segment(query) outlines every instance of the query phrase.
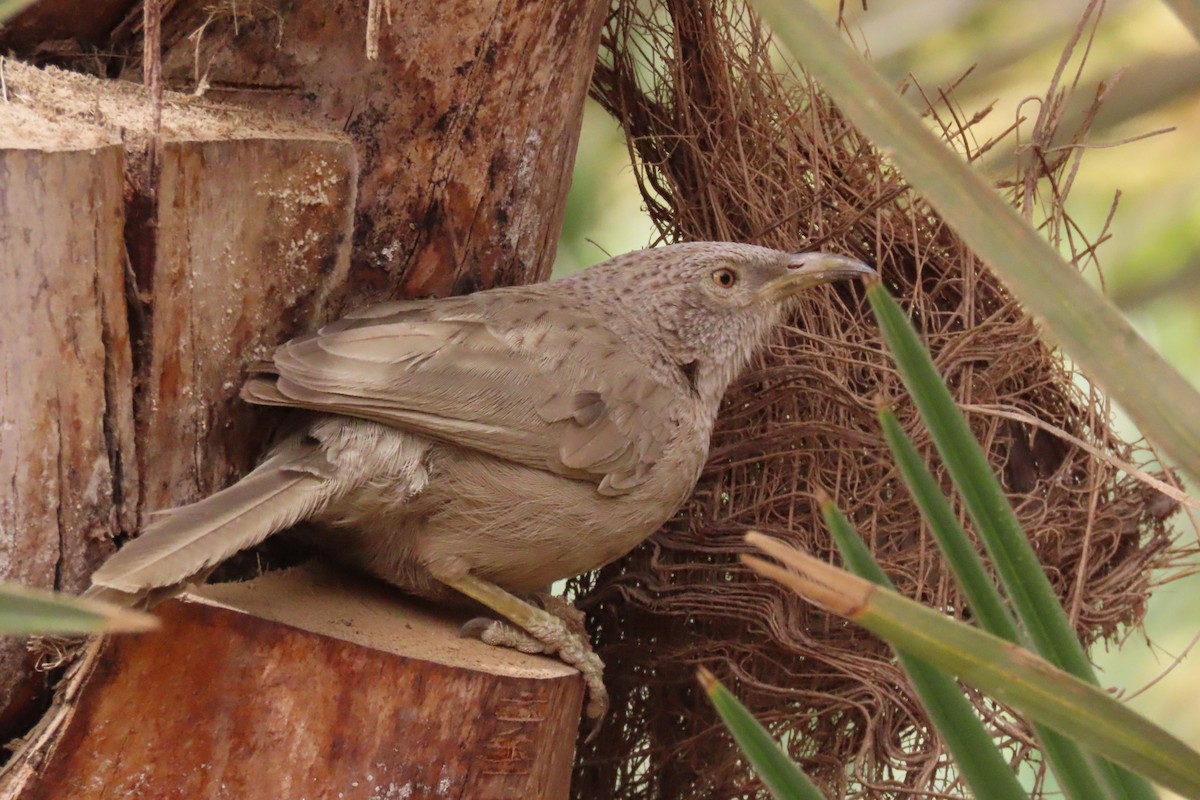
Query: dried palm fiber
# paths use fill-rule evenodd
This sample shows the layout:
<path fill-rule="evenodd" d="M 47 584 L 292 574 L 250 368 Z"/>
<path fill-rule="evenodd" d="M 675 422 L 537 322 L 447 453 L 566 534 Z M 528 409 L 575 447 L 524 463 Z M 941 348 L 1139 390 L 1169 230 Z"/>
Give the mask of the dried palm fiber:
<path fill-rule="evenodd" d="M 700 486 L 681 514 L 630 556 L 571 585 L 588 613 L 614 702 L 604 732 L 581 752 L 574 788 L 576 798 L 715 798 L 763 796 L 694 682 L 695 667 L 703 664 L 725 681 L 833 796 L 962 793 L 906 681 L 880 642 L 749 573 L 737 563 L 745 530 L 757 528 L 829 559 L 833 548 L 814 507 L 813 490 L 824 487 L 846 509 L 902 592 L 939 608 L 961 609 L 961 603 L 890 458 L 873 414 L 876 395 L 892 398 L 903 425 L 926 454 L 933 449 L 891 366 L 857 287 L 843 286 L 806 298 L 798 314 L 727 398 Z M 1166 565 L 1175 554 L 1165 522 L 1175 504 L 1093 452 L 1132 462 L 1134 448 L 1110 430 L 1108 406 L 1047 345 L 1001 285 L 802 75 L 782 74 L 771 64 L 771 47 L 743 2 L 721 0 L 618 0 L 606 30 L 592 93 L 624 127 L 644 201 L 664 240 L 728 239 L 790 249 L 819 248 L 854 254 L 876 265 L 915 321 L 1004 481 L 1045 567 L 1086 642 L 1115 635 L 1141 619 L 1153 567 Z M 979 700 L 1016 762 L 1031 757 L 1027 735 L 1009 716 Z M 1095 258 L 1091 245 L 1070 225 L 1055 189 L 1045 219 L 1052 236 L 1063 232 L 1080 259 Z M 1011 183 L 1028 202 L 1039 177 L 1061 178 L 1069 160 L 1037 157 L 1028 178 Z M 959 146 L 971 142 L 967 124 L 948 125 Z"/>

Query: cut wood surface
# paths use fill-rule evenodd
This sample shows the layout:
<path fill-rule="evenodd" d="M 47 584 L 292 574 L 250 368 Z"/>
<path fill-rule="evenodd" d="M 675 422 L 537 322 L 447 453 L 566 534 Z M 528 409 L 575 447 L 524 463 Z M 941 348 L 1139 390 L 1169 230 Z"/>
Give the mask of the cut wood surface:
<path fill-rule="evenodd" d="M 270 431 L 263 414 L 236 400 L 246 366 L 282 341 L 320 325 L 340 299 L 348 267 L 357 169 L 353 145 L 345 135 L 261 113 L 219 105 L 172 93 L 165 96 L 160 130 L 155 131 L 146 90 L 133 84 L 99 80 L 55 69 L 41 70 L 10 61 L 4 67 L 11 103 L 0 105 L 0 121 L 36 140 L 28 115 L 52 121 L 40 135 L 57 147 L 98 129 L 125 143 L 126 208 L 115 229 L 128 245 L 132 277 L 130 312 L 136 385 L 137 470 L 137 512 L 150 511 L 194 500 L 226 485 L 251 467 Z M 54 374 L 53 364 L 30 361 L 29 369 Z M 124 286 L 124 251 L 118 256 L 118 287 Z M 124 288 L 113 306 L 125 322 Z M 61 227 L 49 223 L 38 233 L 51 239 Z M 157 150 L 157 172 L 150 174 L 150 155 Z M 122 529 L 130 534 L 138 527 L 132 517 Z M 122 182 L 118 172 L 115 197 L 120 202 Z"/>
<path fill-rule="evenodd" d="M 372 4 L 382 13 L 374 26 L 367 23 L 368 4 L 359 0 L 299 0 L 214 6 L 209 0 L 175 0 L 163 20 L 163 72 L 168 86 L 304 119 L 322 120 L 345 130 L 358 146 L 361 168 L 351 283 L 398 296 L 439 296 L 549 277 L 573 166 L 584 103 L 608 3 L 601 0 L 460 0 Z M 378 42 L 378 59 L 367 58 L 368 43 Z M 125 75 L 140 76 L 140 64 L 129 62 Z"/>
<path fill-rule="evenodd" d="M 144 510 L 168 507 L 212 493 L 251 468 L 262 449 L 271 415 L 240 401 L 238 394 L 249 361 L 267 356 L 280 341 L 316 327 L 328 318 L 331 293 L 340 289 L 348 266 L 356 161 L 350 144 L 333 140 L 247 136 L 217 140 L 169 139 L 163 145 L 157 195 L 147 233 L 152 254 L 140 251 L 140 264 L 153 264 L 153 270 L 139 270 L 139 286 L 146 303 L 141 365 L 142 393 L 137 417 L 139 442 L 177 443 L 140 450 Z"/>
<path fill-rule="evenodd" d="M 209 586 L 159 607 L 165 628 L 157 634 L 112 639 L 101 655 L 42 774 L 18 796 L 24 800 L 127 798 L 189 798 L 388 800 L 392 798 L 566 798 L 583 690 L 578 673 L 555 660 L 498 649 L 456 635 L 464 616 L 444 615 L 405 598 L 388 587 L 307 569 L 294 569 L 245 583 Z"/>
<path fill-rule="evenodd" d="M 10 333 L 0 341 L 0 578 L 77 593 L 118 537 L 136 532 L 141 512 L 183 503 L 223 486 L 250 468 L 270 430 L 261 416 L 235 399 L 246 364 L 279 342 L 323 321 L 348 269 L 356 167 L 353 145 L 342 135 L 175 95 L 165 98 L 157 188 L 147 183 L 148 153 L 157 146 L 145 92 L 140 87 L 9 62 L 3 63 L 8 102 L 0 102 L 0 304 Z M 44 676 L 33 673 L 22 641 L 9 639 L 0 644 L 0 735 L 22 733 L 44 690 Z"/>
<path fill-rule="evenodd" d="M 18 524 L 37 557 L 9 556 L 53 588 L 78 589 L 113 537 L 134 536 L 144 513 L 192 500 L 228 484 L 250 467 L 277 418 L 235 400 L 246 363 L 342 311 L 388 297 L 445 295 L 548 277 L 570 179 L 586 93 L 607 5 L 603 0 L 499 0 L 368 4 L 357 0 L 270 0 L 248 3 L 163 2 L 162 65 L 170 91 L 163 97 L 160 128 L 149 91 L 132 83 L 48 70 L 0 59 L 0 130 L 21 131 L 25 150 L 95 150 L 123 166 L 107 167 L 115 220 L 98 217 L 90 206 L 29 219 L 25 240 L 48 252 L 91 242 L 114 242 L 117 297 L 100 311 L 126 317 L 101 336 L 80 336 L 83 349 L 65 352 L 63 320 L 52 315 L 11 326 L 37 340 L 9 337 L 0 347 L 20 348 L 24 434 L 38 458 L 1 462 L 0 512 L 5 526 Z M 56 1 L 22 18 L 21 41 L 7 42 L 32 58 L 50 55 L 83 68 L 140 79 L 142 46 L 136 12 L 116 24 L 118 3 L 103 2 L 90 20 L 62 20 Z M 3 726 L 15 686 L 26 693 L 19 709 L 35 709 L 49 700 L 23 664 L 0 659 L 0 734 L 25 731 Z M 0 271 L 0 295 L 37 311 L 37 289 Z M 78 381 L 85 407 L 77 414 L 39 390 Z M 61 498 L 87 498 L 72 509 L 48 495 L 37 468 L 63 475 Z M 85 38 L 86 57 L 74 58 L 60 47 L 62 35 Z M 60 719 L 39 727 L 39 746 L 54 747 Z M 68 255 L 73 280 L 88 280 L 88 260 Z M 93 165 L 72 171 L 73 189 L 92 179 Z M 57 533 L 68 529 L 95 550 L 75 547 Z M 107 514 L 105 525 L 88 527 L 88 508 Z M 57 239 L 70 224 L 78 227 L 75 245 Z M 96 449 L 93 420 L 102 420 L 103 448 Z M 65 355 L 91 363 L 86 370 L 62 361 Z M 377 44 L 378 60 L 366 58 L 367 41 Z M 96 327 L 85 313 L 71 323 Z M 367 25 L 368 6 L 382 12 Z"/>
<path fill-rule="evenodd" d="M 0 314 L 5 332 L 0 338 L 0 578 L 39 588 L 81 590 L 93 568 L 112 550 L 111 537 L 120 530 L 126 500 L 136 497 L 129 332 L 124 311 L 123 157 L 119 139 L 92 125 L 66 129 L 32 110 L 0 108 Z M 22 640 L 0 638 L 0 736 L 31 723 L 45 677 L 32 672 Z"/>

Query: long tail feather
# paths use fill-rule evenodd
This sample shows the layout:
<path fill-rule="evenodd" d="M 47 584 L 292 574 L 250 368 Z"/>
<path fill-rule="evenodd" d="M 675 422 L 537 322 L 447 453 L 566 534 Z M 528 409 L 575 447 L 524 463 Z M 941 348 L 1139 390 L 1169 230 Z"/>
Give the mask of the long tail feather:
<path fill-rule="evenodd" d="M 327 478 L 327 465 L 318 446 L 297 436 L 281 444 L 266 461 L 236 484 L 196 503 L 162 512 L 142 532 L 107 561 L 92 576 L 93 585 L 130 593 L 141 593 L 151 589 L 177 585 L 239 551 L 259 543 L 272 534 L 312 515 L 332 498 L 336 482 Z"/>

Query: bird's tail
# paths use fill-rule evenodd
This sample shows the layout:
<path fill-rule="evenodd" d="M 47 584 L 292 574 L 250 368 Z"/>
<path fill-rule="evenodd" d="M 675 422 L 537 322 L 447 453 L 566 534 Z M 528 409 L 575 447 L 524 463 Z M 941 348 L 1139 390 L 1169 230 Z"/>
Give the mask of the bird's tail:
<path fill-rule="evenodd" d="M 93 574 L 88 596 L 131 600 L 151 594 L 154 590 L 180 586 L 202 574 L 237 552 L 260 543 L 270 535 L 314 514 L 332 498 L 337 489 L 323 452 L 314 440 L 298 435 L 283 441 L 260 466 L 235 484 L 198 502 L 159 513 L 137 538 L 127 543 Z"/>

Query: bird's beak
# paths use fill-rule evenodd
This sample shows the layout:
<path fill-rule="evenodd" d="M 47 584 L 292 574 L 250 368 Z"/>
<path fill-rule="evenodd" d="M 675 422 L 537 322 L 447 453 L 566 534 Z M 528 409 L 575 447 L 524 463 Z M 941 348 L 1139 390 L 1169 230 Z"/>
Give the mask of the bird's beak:
<path fill-rule="evenodd" d="M 843 279 L 877 275 L 876 271 L 860 261 L 844 256 L 821 252 L 811 252 L 790 255 L 787 262 L 788 272 L 764 285 L 759 293 L 762 299 L 770 301 L 779 301 L 795 295 L 808 287 Z"/>

